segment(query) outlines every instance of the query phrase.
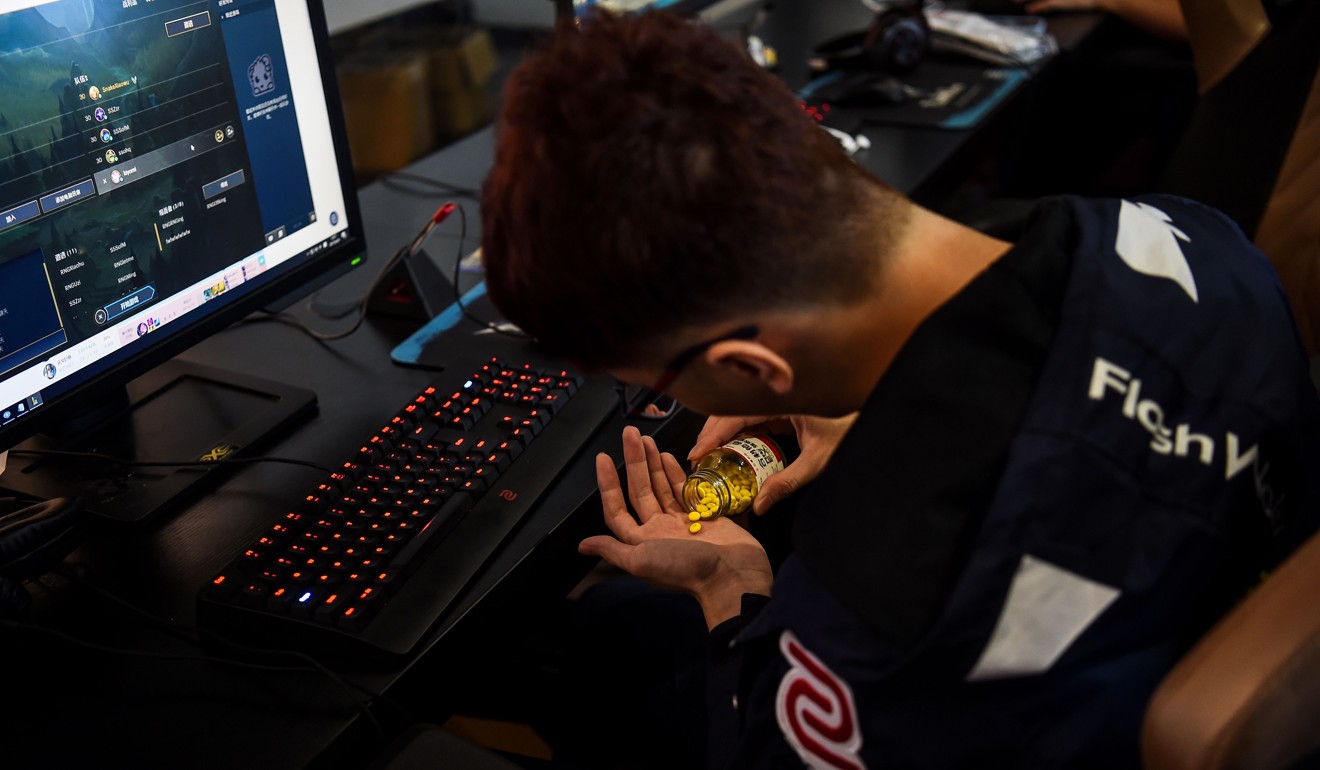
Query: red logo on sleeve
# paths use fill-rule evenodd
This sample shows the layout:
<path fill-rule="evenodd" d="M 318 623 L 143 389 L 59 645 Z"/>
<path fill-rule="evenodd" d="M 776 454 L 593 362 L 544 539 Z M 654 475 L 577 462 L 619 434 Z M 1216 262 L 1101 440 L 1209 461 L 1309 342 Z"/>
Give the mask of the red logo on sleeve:
<path fill-rule="evenodd" d="M 790 667 L 780 684 L 776 698 L 776 715 L 781 731 L 810 770 L 866 770 L 859 754 L 862 742 L 853 695 L 850 688 L 799 642 L 793 633 L 785 630 L 780 638 L 780 648 Z"/>

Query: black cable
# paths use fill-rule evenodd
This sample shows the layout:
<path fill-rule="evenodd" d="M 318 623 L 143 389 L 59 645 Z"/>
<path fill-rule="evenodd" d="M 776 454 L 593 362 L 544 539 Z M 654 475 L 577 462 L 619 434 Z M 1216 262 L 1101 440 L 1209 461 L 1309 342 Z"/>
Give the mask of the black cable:
<path fill-rule="evenodd" d="M 676 400 L 664 393 L 658 393 L 644 387 L 638 387 L 631 397 L 627 393 L 633 387 L 617 381 L 614 387 L 620 406 L 620 411 L 623 416 L 630 419 L 663 420 L 673 415 L 680 405 Z"/>
<path fill-rule="evenodd" d="M 312 672 L 310 668 L 256 663 L 226 657 L 203 654 L 174 653 L 115 647 L 79 638 L 53 627 L 0 619 L 0 628 L 18 631 L 31 631 L 49 634 L 76 646 L 110 654 L 161 660 L 176 660 L 219 664 L 257 671 L 288 673 Z M 369 710 L 369 706 L 360 702 L 357 696 L 349 692 L 354 708 L 371 722 L 373 731 L 384 744 L 387 740 L 383 728 Z"/>
<path fill-rule="evenodd" d="M 347 329 L 333 333 L 324 333 L 310 327 L 297 317 L 287 313 L 265 314 L 252 319 L 256 321 L 277 321 L 294 327 L 320 341 L 333 341 L 345 338 L 355 332 L 365 320 L 367 307 L 372 296 L 382 281 L 401 260 L 411 258 L 417 254 L 435 227 L 445 220 L 458 204 L 447 202 L 437 210 L 410 243 L 400 247 L 382 266 L 358 300 L 344 312 L 329 317 L 338 318 L 354 311 L 356 316 L 352 325 Z M 313 312 L 326 317 L 324 313 L 319 312 L 313 301 L 309 299 L 307 306 Z M 464 218 L 465 224 L 465 213 L 458 207 Z M 462 245 L 460 239 L 460 259 Z M 466 224 L 462 230 L 466 233 Z"/>
<path fill-rule="evenodd" d="M 408 252 L 410 246 L 403 246 L 398 249 L 381 267 L 359 299 L 348 311 L 355 313 L 355 319 L 351 326 L 339 332 L 329 333 L 319 331 L 309 326 L 300 319 L 288 313 L 263 314 L 252 320 L 264 320 L 280 322 L 295 327 L 318 341 L 334 341 L 348 337 L 362 325 L 366 316 L 366 308 L 372 295 L 384 278 Z M 308 307 L 315 310 L 314 306 L 309 300 Z M 348 314 L 344 313 L 334 317 L 341 317 Z"/>
<path fill-rule="evenodd" d="M 225 464 L 252 464 L 270 462 L 310 467 L 328 474 L 335 470 L 313 462 L 298 459 L 268 456 L 227 458 L 219 460 L 140 461 L 121 458 L 101 453 L 58 450 L 38 450 L 14 449 L 9 452 L 16 456 L 42 456 L 100 460 L 120 465 L 146 467 L 169 467 L 214 466 Z"/>
<path fill-rule="evenodd" d="M 462 191 L 438 187 L 432 190 L 415 188 L 399 180 L 385 178 L 380 180 L 380 184 L 387 189 L 417 198 L 436 198 L 469 197 Z"/>
<path fill-rule="evenodd" d="M 208 629 L 176 623 L 140 607 L 109 590 L 95 584 L 63 566 L 56 566 L 52 572 L 136 614 L 174 636 L 190 644 L 199 645 L 202 637 L 249 655 L 269 657 L 291 657 L 307 664 L 302 666 L 259 664 L 204 653 L 194 659 L 207 660 L 259 670 L 280 671 L 288 673 L 320 673 L 345 692 L 355 708 L 371 723 L 374 732 L 384 740 L 384 734 L 377 718 L 370 711 L 370 704 L 364 703 L 352 692 L 355 688 L 373 700 L 391 706 L 409 722 L 413 721 L 407 710 L 396 701 L 363 685 L 344 679 L 312 656 L 297 650 L 254 647 L 231 639 Z M 185 658 L 190 656 L 174 655 L 172 657 Z M 153 654 L 144 651 L 140 653 L 149 656 Z M 197 634 L 198 639 L 192 638 L 191 634 Z"/>
<path fill-rule="evenodd" d="M 355 310 L 356 316 L 350 328 L 331 334 L 319 332 L 289 313 L 269 313 L 249 319 L 249 321 L 277 321 L 291 326 L 324 343 L 344 338 L 358 330 L 367 314 L 367 303 L 386 275 L 403 259 L 411 259 L 416 256 L 433 229 L 446 219 L 453 210 L 457 209 L 459 222 L 458 249 L 454 257 L 454 274 L 450 287 L 454 293 L 454 303 L 467 320 L 499 334 L 522 339 L 528 338 L 528 334 L 512 325 L 496 324 L 479 317 L 468 308 L 458 287 L 463 265 L 463 251 L 467 238 L 467 210 L 459 203 L 450 201 L 445 203 L 407 246 L 401 246 L 381 268 L 356 304 L 352 305 L 350 311 Z M 405 178 L 412 178 L 414 174 L 405 174 Z"/>
<path fill-rule="evenodd" d="M 464 197 L 476 200 L 480 200 L 480 190 L 451 184 L 424 176 L 407 172 L 400 171 L 386 175 L 379 180 L 383 186 L 396 191 L 421 197 L 440 197 L 455 196 Z M 433 188 L 429 191 L 417 190 L 399 182 L 407 182 Z"/>
<path fill-rule="evenodd" d="M 467 223 L 465 209 L 461 204 L 457 204 L 457 210 L 460 216 L 460 234 L 452 278 L 452 289 L 455 303 L 464 317 L 476 324 L 492 331 L 511 337 L 522 339 L 526 339 L 530 336 L 520 330 L 513 331 L 517 327 L 512 328 L 490 322 L 478 317 L 469 310 L 463 301 L 459 285 L 462 261 L 464 254 L 464 244 L 467 232 Z"/>
<path fill-rule="evenodd" d="M 115 647 L 79 638 L 60 630 L 47 626 L 8 620 L 0 620 L 0 627 L 18 630 L 26 630 L 47 633 L 58 637 L 78 646 L 108 653 L 136 657 L 203 662 L 211 662 L 259 671 L 288 672 L 304 672 L 312 670 L 304 667 L 255 663 L 236 659 L 201 654 L 175 653 Z"/>
<path fill-rule="evenodd" d="M 310 655 L 297 650 L 260 648 L 244 644 L 207 629 L 177 624 L 140 607 L 110 591 L 86 580 L 79 575 L 61 567 L 56 567 L 53 572 L 133 612 L 160 627 L 175 637 L 191 644 L 199 644 L 201 636 L 249 655 L 290 657 L 306 662 L 306 666 L 272 666 L 269 670 L 279 670 L 291 673 L 306 672 L 315 672 L 323 674 L 344 691 L 357 709 L 363 713 L 373 725 L 377 733 L 381 733 L 378 721 L 368 710 L 369 706 L 358 700 L 351 690 L 356 688 L 374 700 L 388 703 L 407 716 L 406 710 L 396 702 L 359 684 L 345 680 Z M 226 662 L 230 659 L 203 653 L 206 657 Z M 190 638 L 189 633 L 195 633 L 200 639 Z"/>

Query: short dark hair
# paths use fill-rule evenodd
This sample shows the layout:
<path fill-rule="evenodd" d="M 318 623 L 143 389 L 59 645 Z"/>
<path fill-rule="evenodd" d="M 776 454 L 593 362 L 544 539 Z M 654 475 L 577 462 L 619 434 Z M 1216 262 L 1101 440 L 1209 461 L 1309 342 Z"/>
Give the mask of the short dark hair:
<path fill-rule="evenodd" d="M 546 47 L 523 60 L 506 82 L 494 167 L 482 190 L 483 248 L 489 294 L 502 313 L 549 348 L 591 367 L 645 361 L 645 348 L 670 332 L 764 308 L 786 308 L 827 299 L 853 300 L 869 289 L 860 240 L 888 232 L 905 206 L 886 205 L 903 199 L 866 174 L 814 120 L 784 83 L 712 30 L 664 12 L 623 16 L 597 14 L 579 29 L 563 25 Z"/>

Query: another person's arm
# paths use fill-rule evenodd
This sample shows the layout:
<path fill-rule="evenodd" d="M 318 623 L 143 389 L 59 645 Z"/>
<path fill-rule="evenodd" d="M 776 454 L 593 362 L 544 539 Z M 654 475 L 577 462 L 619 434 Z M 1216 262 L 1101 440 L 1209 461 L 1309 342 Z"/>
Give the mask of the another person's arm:
<path fill-rule="evenodd" d="M 1174 40 L 1187 40 L 1187 29 L 1179 0 L 1019 0 L 1025 2 L 1026 11 L 1033 14 L 1057 11 L 1101 11 L 1109 13 L 1153 35 Z"/>

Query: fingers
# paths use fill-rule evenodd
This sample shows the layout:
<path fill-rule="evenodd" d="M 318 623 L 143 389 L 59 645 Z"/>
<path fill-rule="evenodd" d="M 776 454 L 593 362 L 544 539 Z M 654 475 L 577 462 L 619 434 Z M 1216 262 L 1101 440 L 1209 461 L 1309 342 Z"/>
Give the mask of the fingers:
<path fill-rule="evenodd" d="M 763 515 L 775 504 L 791 495 L 804 483 L 803 476 L 803 468 L 791 464 L 783 470 L 769 476 L 761 487 L 753 501 L 753 512 L 758 515 Z"/>
<path fill-rule="evenodd" d="M 786 431 L 793 427 L 788 418 L 784 417 L 750 416 L 728 417 L 717 416 L 708 418 L 687 457 L 688 461 L 695 460 L 722 445 L 735 436 L 754 426 L 771 432 Z"/>
<path fill-rule="evenodd" d="M 578 547 L 579 552 L 585 555 L 599 557 L 617 567 L 623 568 L 623 562 L 628 561 L 628 553 L 634 546 L 627 545 L 614 538 L 604 535 L 589 537 L 582 541 Z"/>
<path fill-rule="evenodd" d="M 604 521 L 611 532 L 626 542 L 634 542 L 637 525 L 628 510 L 627 504 L 613 460 L 606 453 L 601 453 L 596 456 L 596 473 L 601 499 Z"/>
<path fill-rule="evenodd" d="M 671 512 L 677 511 L 681 506 L 668 477 L 662 454 L 653 438 L 649 435 L 642 438 L 645 451 L 650 486 L 661 510 Z"/>
<path fill-rule="evenodd" d="M 683 497 L 683 491 L 687 478 L 687 473 L 672 454 L 666 453 L 660 456 L 663 464 L 663 470 L 677 506 L 676 510 L 683 512 L 688 509 Z"/>
<path fill-rule="evenodd" d="M 663 510 L 652 487 L 646 446 L 638 429 L 630 425 L 623 430 L 624 457 L 627 476 L 628 496 L 632 502 L 639 520 L 644 524 Z"/>
<path fill-rule="evenodd" d="M 745 427 L 761 422 L 765 418 L 757 417 L 722 417 L 716 416 L 708 418 L 687 457 L 688 460 L 695 460 L 717 448 L 735 435 Z"/>
<path fill-rule="evenodd" d="M 643 437 L 635 427 L 631 426 L 624 429 L 622 437 L 627 488 L 626 498 L 614 462 L 605 454 L 598 455 L 596 471 L 607 527 L 626 543 L 636 543 L 638 522 L 642 525 L 662 514 L 683 513 L 686 509 L 682 501 L 682 488 L 686 478 L 686 473 L 673 455 L 661 452 L 652 437 Z M 628 511 L 629 500 L 636 513 L 636 522 Z"/>

